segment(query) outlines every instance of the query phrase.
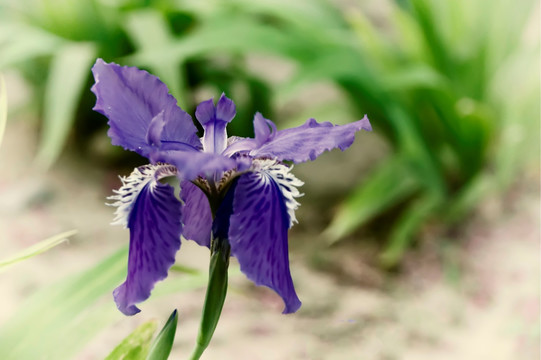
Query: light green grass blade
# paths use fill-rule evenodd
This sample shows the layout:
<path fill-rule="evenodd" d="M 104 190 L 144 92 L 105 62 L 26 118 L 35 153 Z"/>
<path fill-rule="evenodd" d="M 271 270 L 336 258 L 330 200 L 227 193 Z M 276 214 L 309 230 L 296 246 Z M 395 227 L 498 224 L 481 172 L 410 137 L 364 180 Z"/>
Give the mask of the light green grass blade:
<path fill-rule="evenodd" d="M 442 204 L 442 200 L 438 194 L 432 194 L 428 193 L 423 196 L 412 203 L 393 226 L 388 245 L 380 256 L 381 265 L 385 267 L 392 267 L 397 265 L 401 260 L 403 255 L 410 245 L 413 238 L 416 234 L 422 224 L 431 216 L 435 216 L 435 210 Z"/>
<path fill-rule="evenodd" d="M 4 260 L 0 260 L 0 273 L 7 270 L 8 266 L 15 264 L 26 259 L 28 259 L 40 254 L 54 247 L 59 245 L 68 240 L 68 238 L 74 235 L 79 231 L 75 230 L 72 230 L 57 235 L 42 241 L 27 248 L 15 255 L 11 257 Z"/>
<path fill-rule="evenodd" d="M 46 359 L 66 360 L 75 358 L 80 350 L 104 329 L 126 318 L 116 308 L 111 295 L 112 290 L 125 279 L 127 263 L 127 247 L 123 247 L 100 263 L 80 273 L 62 280 L 55 284 L 42 289 L 30 297 L 10 319 L 0 327 L 0 359 L 5 360 L 26 360 L 48 358 Z M 199 275 L 184 275 L 157 284 L 150 300 L 163 296 L 204 287 L 207 281 L 208 275 L 203 272 Z"/>
<path fill-rule="evenodd" d="M 98 299 L 110 291 L 121 282 L 126 270 L 126 249 L 124 248 L 90 269 L 39 291 L 28 299 L 20 308 L 18 312 L 0 328 L 0 357 L 7 360 L 16 359 L 24 360 L 41 358 L 68 359 L 72 357 L 77 349 L 87 342 L 97 333 L 96 324 L 106 322 L 114 313 L 114 305 L 110 304 L 108 311 L 96 311 L 92 309 Z M 116 319 L 121 319 L 121 314 Z"/>
<path fill-rule="evenodd" d="M 149 9 L 130 12 L 123 26 L 138 50 L 151 52 L 157 49 L 167 48 L 173 45 L 174 38 L 169 29 L 166 20 L 157 10 Z M 181 107 L 188 105 L 185 87 L 186 80 L 182 71 L 180 59 L 156 56 L 147 59 L 147 63 L 137 63 L 138 66 L 148 67 L 152 72 L 166 83 L 171 93 L 175 98 Z"/>
<path fill-rule="evenodd" d="M 293 35 L 287 34 L 265 25 L 241 16 L 226 19 L 219 17 L 207 20 L 204 24 L 187 36 L 177 39 L 169 45 L 151 49 L 140 49 L 134 54 L 122 60 L 127 62 L 149 64 L 153 62 L 155 58 L 160 58 L 181 61 L 199 56 L 203 56 L 212 53 L 241 53 L 245 52 L 258 53 L 274 53 L 285 54 L 297 51 L 298 46 L 304 45 L 295 39 Z"/>
<path fill-rule="evenodd" d="M 359 186 L 347 199 L 333 219 L 328 228 L 324 231 L 323 235 L 327 240 L 327 244 L 334 244 L 373 217 L 379 213 L 401 201 L 414 192 L 419 186 L 413 177 L 409 174 L 409 170 L 404 166 L 399 158 L 396 158 L 383 164 L 371 174 L 370 178 Z"/>
<path fill-rule="evenodd" d="M 0 76 L 0 146 L 1 146 L 4 134 L 7 121 L 7 92 L 5 82 L 3 77 L 1 73 Z"/>
<path fill-rule="evenodd" d="M 54 36 L 41 29 L 24 24 L 1 20 L 0 23 L 0 52 L 3 56 L 0 56 L 0 69 L 17 66 L 23 62 L 43 56 L 49 56 L 57 51 L 62 40 Z"/>
<path fill-rule="evenodd" d="M 44 114 L 43 125 L 39 149 L 36 161 L 42 168 L 47 169 L 54 163 L 62 151 L 74 122 L 78 103 L 90 73 L 91 64 L 95 60 L 96 52 L 94 45 L 89 43 L 70 43 L 62 48 L 53 58 L 47 81 L 44 103 Z"/>
<path fill-rule="evenodd" d="M 138 327 L 119 344 L 104 360 L 144 360 L 146 355 L 148 352 L 151 344 L 152 338 L 157 328 L 157 322 L 153 320 L 142 324 Z"/>

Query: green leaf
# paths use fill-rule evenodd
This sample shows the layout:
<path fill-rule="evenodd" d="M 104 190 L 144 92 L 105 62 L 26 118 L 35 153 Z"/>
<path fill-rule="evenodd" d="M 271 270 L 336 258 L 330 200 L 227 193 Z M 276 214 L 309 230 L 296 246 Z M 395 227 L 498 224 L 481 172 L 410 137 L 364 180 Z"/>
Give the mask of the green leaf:
<path fill-rule="evenodd" d="M 200 270 L 195 268 L 182 265 L 178 264 L 174 264 L 169 270 L 170 271 L 194 275 L 200 275 L 201 273 L 201 271 Z"/>
<path fill-rule="evenodd" d="M 74 121 L 77 108 L 82 93 L 90 72 L 90 67 L 96 56 L 96 49 L 92 43 L 67 43 L 53 58 L 47 80 L 44 104 L 44 113 L 42 133 L 36 162 L 45 169 L 49 168 L 59 156 L 65 144 Z"/>
<path fill-rule="evenodd" d="M 122 318 L 111 301 L 101 305 L 96 302 L 121 282 L 126 272 L 126 257 L 127 249 L 123 248 L 90 269 L 45 288 L 30 297 L 20 308 L 0 329 L 0 349 L 2 349 L 2 359 L 9 360 L 27 360 L 47 357 L 53 359 L 69 359 L 104 327 Z"/>
<path fill-rule="evenodd" d="M 341 207 L 326 230 L 324 231 L 323 235 L 327 240 L 329 244 L 333 244 L 352 232 L 353 230 L 362 225 L 379 213 L 403 200 L 420 187 L 404 165 L 400 158 L 395 158 L 386 162 L 373 172 L 369 178 L 358 186 Z"/>
<path fill-rule="evenodd" d="M 381 84 L 385 91 L 396 91 L 405 92 L 414 90 L 420 88 L 434 89 L 447 88 L 448 85 L 442 76 L 428 65 L 420 64 L 409 66 L 404 66 L 392 71 L 386 72 L 381 79 Z"/>
<path fill-rule="evenodd" d="M 141 325 L 123 340 L 104 360 L 144 360 L 147 353 L 148 353 L 153 336 L 157 328 L 157 321 L 149 321 Z"/>
<path fill-rule="evenodd" d="M 212 53 L 233 53 L 276 52 L 283 54 L 298 51 L 299 44 L 291 34 L 286 34 L 271 27 L 232 13 L 230 18 L 225 19 L 221 16 L 205 20 L 205 23 L 186 36 L 175 40 L 171 44 L 150 49 L 142 49 L 127 57 L 124 61 L 137 63 L 150 64 L 157 58 L 180 61 Z"/>
<path fill-rule="evenodd" d="M 445 210 L 443 218 L 447 223 L 455 224 L 473 209 L 485 195 L 495 189 L 495 180 L 492 175 L 485 174 L 481 174 L 473 179 L 456 194 L 455 194 Z"/>
<path fill-rule="evenodd" d="M 127 259 L 127 247 L 123 247 L 101 262 L 82 272 L 66 278 L 37 292 L 30 297 L 11 318 L 0 327 L 0 353 L 2 360 L 28 360 L 45 358 L 59 360 L 73 359 L 82 348 L 103 329 L 125 318 L 117 309 L 111 297 L 112 290 L 122 282 L 126 275 Z M 207 275 L 203 273 L 198 275 L 184 275 L 172 281 L 165 281 L 157 284 L 150 300 L 172 294 L 204 287 L 207 281 Z"/>
<path fill-rule="evenodd" d="M 139 51 L 148 52 L 152 52 L 158 49 L 166 49 L 173 44 L 174 38 L 164 17 L 157 11 L 153 9 L 144 9 L 146 10 L 133 11 L 129 13 L 124 24 L 127 33 L 136 46 Z M 181 107 L 188 105 L 186 101 L 185 89 L 183 87 L 186 81 L 181 68 L 182 59 L 167 57 L 156 56 L 145 59 L 148 61 L 142 62 L 137 62 L 137 65 L 150 68 L 153 74 L 157 76 L 168 85 L 171 93 L 179 103 Z"/>
<path fill-rule="evenodd" d="M 12 23 L 7 21 L 0 24 L 0 52 L 2 55 L 0 58 L 0 69 L 16 66 L 25 61 L 36 58 L 40 56 L 48 56 L 54 54 L 60 46 L 62 40 L 40 29 L 22 24 Z"/>
<path fill-rule="evenodd" d="M 407 249 L 413 237 L 416 233 L 423 222 L 430 216 L 434 216 L 434 212 L 442 203 L 442 198 L 437 194 L 432 194 L 428 193 L 413 202 L 408 209 L 404 211 L 398 220 L 394 225 L 390 237 L 389 243 L 384 251 L 380 256 L 380 262 L 385 267 L 393 267 L 400 261 L 404 253 Z"/>
<path fill-rule="evenodd" d="M 228 287 L 228 272 L 230 253 L 230 246 L 227 239 L 212 239 L 217 248 L 212 247 L 213 251 L 209 266 L 209 279 L 207 289 L 196 346 L 190 358 L 192 360 L 198 360 L 209 345 L 217 325 L 220 318 Z"/>
<path fill-rule="evenodd" d="M 8 266 L 30 258 L 40 254 L 68 240 L 68 238 L 74 235 L 79 231 L 75 230 L 72 230 L 57 235 L 42 241 L 27 248 L 15 255 L 11 257 L 4 260 L 0 260 L 0 273 L 6 270 Z"/>
<path fill-rule="evenodd" d="M 147 357 L 145 358 L 148 360 L 166 360 L 169 356 L 173 345 L 176 332 L 178 318 L 178 314 L 176 309 L 175 309 L 158 335 L 154 341 L 151 346 Z"/>
<path fill-rule="evenodd" d="M 7 93 L 4 79 L 1 73 L 0 76 L 0 145 L 1 145 L 3 138 L 7 121 Z"/>

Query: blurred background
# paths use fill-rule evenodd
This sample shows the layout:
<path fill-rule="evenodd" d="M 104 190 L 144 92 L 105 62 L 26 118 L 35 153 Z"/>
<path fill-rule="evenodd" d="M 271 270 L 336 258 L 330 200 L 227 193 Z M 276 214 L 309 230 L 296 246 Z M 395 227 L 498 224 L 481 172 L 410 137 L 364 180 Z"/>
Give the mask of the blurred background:
<path fill-rule="evenodd" d="M 103 359 L 140 324 L 162 325 L 174 306 L 179 309 L 179 326 L 172 358 L 186 358 L 195 340 L 204 293 L 209 251 L 184 241 L 176 266 L 135 318 L 125 318 L 115 308 L 110 293 L 125 277 L 128 232 L 110 225 L 113 210 L 104 205 L 105 199 L 119 184 L 118 176 L 147 161 L 110 144 L 105 118 L 91 110 L 95 102 L 90 69 L 97 58 L 146 69 L 166 83 L 182 108 L 192 115 L 198 102 L 225 93 L 237 103 L 237 116 L 228 129 L 230 135 L 253 136 L 252 119 L 257 110 L 283 128 L 299 125 L 310 117 L 343 125 L 369 115 L 374 131 L 359 133 L 351 149 L 327 153 L 315 162 L 295 166 L 295 174 L 305 182 L 297 223 L 290 233 L 292 272 L 303 307 L 296 315 L 282 316 L 280 299 L 269 290 L 252 286 L 233 263 L 230 290 L 216 335 L 203 359 L 539 359 L 539 162 L 540 110 L 539 1 L 530 0 L 387 0 L 207 0 L 0 0 L 0 70 L 4 80 L 0 91 L 0 197 L 0 358 L 5 359 Z M 144 348 L 153 331 L 139 340 Z M 54 237 L 73 228 L 79 232 Z"/>

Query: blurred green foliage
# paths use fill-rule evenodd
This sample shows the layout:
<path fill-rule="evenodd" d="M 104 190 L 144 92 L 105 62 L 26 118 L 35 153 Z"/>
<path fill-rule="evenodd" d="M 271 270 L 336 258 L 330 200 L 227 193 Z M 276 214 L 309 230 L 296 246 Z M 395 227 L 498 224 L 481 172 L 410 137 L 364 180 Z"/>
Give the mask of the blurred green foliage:
<path fill-rule="evenodd" d="M 244 136 L 250 135 L 251 118 L 256 110 L 270 112 L 268 85 L 257 77 L 244 69 L 242 57 L 217 52 L 207 46 L 174 56 L 162 56 L 160 50 L 172 47 L 206 26 L 204 8 L 194 7 L 188 2 L 140 0 L 4 0 L 0 5 L 0 70 L 16 68 L 33 87 L 35 103 L 42 117 L 37 163 L 46 168 L 50 167 L 58 158 L 74 128 L 83 134 L 77 138 L 85 142 L 99 124 L 103 125 L 103 118 L 91 113 L 95 97 L 90 93 L 91 77 L 90 68 L 97 57 L 127 65 L 131 65 L 147 69 L 165 82 L 182 107 L 191 112 L 199 99 L 195 97 L 196 89 L 206 90 L 206 94 L 218 94 L 223 91 L 232 97 L 242 99 L 233 133 Z M 142 56 L 129 56 L 138 53 Z"/>
<path fill-rule="evenodd" d="M 80 273 L 69 276 L 52 285 L 41 289 L 28 298 L 9 320 L 0 326 L 0 354 L 2 359 L 24 360 L 29 359 L 72 359 L 99 333 L 116 322 L 129 320 L 117 310 L 111 296 L 112 289 L 123 281 L 126 275 L 127 245 L 99 263 Z M 153 292 L 153 299 L 166 295 L 177 294 L 205 287 L 208 277 L 206 273 L 186 275 L 158 283 Z M 152 347 L 163 350 L 163 346 L 148 344 L 143 359 Z M 167 328 L 167 334 L 171 332 L 171 324 Z M 232 273 L 236 276 L 241 272 L 237 270 Z M 142 347 L 147 345 L 138 342 Z"/>
<path fill-rule="evenodd" d="M 530 0 L 515 2 L 508 0 L 458 0 L 450 2 L 434 0 L 407 0 L 380 3 L 385 16 L 370 17 L 360 10 L 365 3 L 340 7 L 330 0 L 213 0 L 203 1 L 28 0 L 20 2 L 9 1 L 0 7 L 4 15 L 0 27 L 0 69 L 15 66 L 35 85 L 37 99 L 42 102 L 43 114 L 39 160 L 48 165 L 56 159 L 72 128 L 75 114 L 84 110 L 80 121 L 88 120 L 94 97 L 89 92 L 89 67 L 96 57 L 146 68 L 164 80 L 184 108 L 190 112 L 197 100 L 195 95 L 206 89 L 215 95 L 224 90 L 237 102 L 240 121 L 233 122 L 232 133 L 250 136 L 252 114 L 257 110 L 272 118 L 271 104 L 293 97 L 300 91 L 322 82 L 336 84 L 358 118 L 367 113 L 372 122 L 375 136 L 383 136 L 392 148 L 392 153 L 367 176 L 342 204 L 325 234 L 331 244 L 346 237 L 363 225 L 387 212 L 394 213 L 393 225 L 388 227 L 387 246 L 381 257 L 383 265 L 395 266 L 420 228 L 427 222 L 436 220 L 452 226 L 465 217 L 486 194 L 506 189 L 532 152 L 529 147 L 536 142 L 539 132 L 539 44 L 525 39 L 524 32 L 537 2 Z M 265 69 L 253 70 L 247 60 L 254 54 L 285 60 L 294 65 L 292 76 L 282 81 L 271 82 Z M 92 126 L 84 125 L 84 134 Z"/>
<path fill-rule="evenodd" d="M 342 64 L 339 71 L 328 71 L 316 61 L 305 69 L 308 76 L 332 77 L 371 118 L 377 132 L 383 132 L 395 151 L 346 201 L 327 230 L 331 241 L 336 241 L 390 207 L 401 206 L 396 220 L 389 232 L 389 242 L 381 258 L 383 265 L 392 266 L 397 263 L 422 224 L 432 219 L 441 220 L 451 225 L 464 218 L 489 191 L 502 191 L 525 163 L 531 148 L 537 143 L 539 111 L 539 47 L 537 43 L 524 43 L 524 31 L 536 2 L 532 1 L 452 1 L 413 0 L 402 1 L 391 9 L 388 28 L 380 30 L 359 12 L 352 12 L 347 16 L 358 39 L 358 48 L 346 46 L 323 61 Z"/>

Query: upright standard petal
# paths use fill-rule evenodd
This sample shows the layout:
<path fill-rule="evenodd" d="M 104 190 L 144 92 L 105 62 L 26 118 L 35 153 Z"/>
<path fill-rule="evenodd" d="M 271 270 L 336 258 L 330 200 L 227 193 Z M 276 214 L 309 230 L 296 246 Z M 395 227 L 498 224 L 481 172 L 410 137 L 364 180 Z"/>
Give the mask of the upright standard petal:
<path fill-rule="evenodd" d="M 255 137 L 253 138 L 237 138 L 229 144 L 223 153 L 226 156 L 231 156 L 236 153 L 246 153 L 258 148 L 264 144 L 272 140 L 276 133 L 277 132 L 275 124 L 271 121 L 263 117 L 261 113 L 257 112 L 254 117 L 254 122 L 253 120 Z"/>
<path fill-rule="evenodd" d="M 183 181 L 181 184 L 181 191 L 180 196 L 184 204 L 182 214 L 182 218 L 183 229 L 182 234 L 185 239 L 196 241 L 199 245 L 209 247 L 210 243 L 212 222 L 212 217 L 209 202 L 207 197 L 202 190 L 192 183 L 188 181 Z"/>
<path fill-rule="evenodd" d="M 257 285 L 263 285 L 272 289 L 281 296 L 285 304 L 284 313 L 292 313 L 300 309 L 301 303 L 295 291 L 289 268 L 288 243 L 287 233 L 292 220 L 288 202 L 294 197 L 284 193 L 288 191 L 282 185 L 280 180 L 275 177 L 276 173 L 267 168 L 263 168 L 259 171 L 249 172 L 240 176 L 236 185 L 233 206 L 233 212 L 230 219 L 229 237 L 232 253 L 239 261 L 242 272 Z M 290 186 L 290 190 L 295 186 Z"/>
<path fill-rule="evenodd" d="M 313 119 L 309 119 L 306 123 L 299 127 L 277 131 L 273 136 L 269 136 L 265 143 L 250 152 L 250 155 L 256 157 L 270 157 L 281 161 L 286 160 L 298 163 L 313 160 L 324 152 L 335 148 L 339 148 L 343 151 L 353 143 L 355 136 L 355 132 L 363 129 L 367 131 L 371 131 L 371 125 L 366 115 L 362 120 L 344 125 L 334 125 L 328 122 L 320 123 Z M 260 122 L 254 126 L 262 126 Z"/>
<path fill-rule="evenodd" d="M 180 235 L 182 230 L 181 217 L 181 202 L 175 198 L 173 186 L 158 182 L 160 178 L 176 175 L 176 170 L 172 165 L 150 165 L 136 168 L 128 178 L 122 178 L 123 186 L 109 199 L 117 201 L 111 205 L 117 206 L 115 223 L 121 224 L 130 229 L 130 241 L 127 278 L 124 283 L 115 289 L 113 293 L 116 304 L 120 311 L 127 315 L 133 315 L 141 311 L 134 305 L 147 299 L 156 282 L 167 277 L 168 269 L 175 263 L 175 255 L 180 247 Z"/>
<path fill-rule="evenodd" d="M 222 94 L 215 107 L 212 99 L 201 102 L 198 106 L 195 114 L 198 121 L 200 122 L 204 129 L 203 144 L 203 150 L 206 152 L 221 154 L 225 149 L 227 145 L 227 137 L 226 126 L 234 117 L 236 113 L 236 108 L 234 102 L 223 94 Z"/>
<path fill-rule="evenodd" d="M 166 143 L 170 146 L 177 144 L 179 148 L 189 147 L 195 149 L 200 148 L 200 141 L 197 136 L 197 131 L 190 116 L 177 106 L 176 100 L 169 93 L 166 85 L 157 78 L 147 72 L 134 67 L 123 67 L 113 63 L 106 63 L 102 59 L 98 59 L 92 69 L 95 80 L 92 90 L 97 98 L 94 110 L 106 116 L 110 127 L 108 134 L 111 138 L 113 144 L 122 146 L 126 149 L 135 151 L 144 156 L 148 156 L 151 150 L 151 146 L 146 139 L 152 119 L 163 111 L 164 127 L 160 129 L 161 137 L 161 142 Z"/>

